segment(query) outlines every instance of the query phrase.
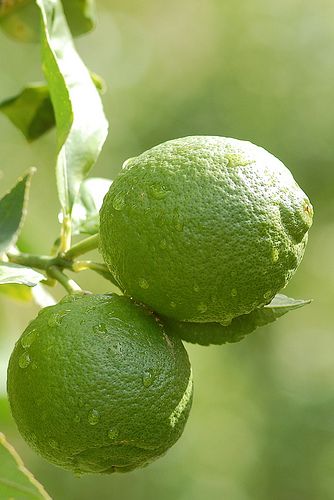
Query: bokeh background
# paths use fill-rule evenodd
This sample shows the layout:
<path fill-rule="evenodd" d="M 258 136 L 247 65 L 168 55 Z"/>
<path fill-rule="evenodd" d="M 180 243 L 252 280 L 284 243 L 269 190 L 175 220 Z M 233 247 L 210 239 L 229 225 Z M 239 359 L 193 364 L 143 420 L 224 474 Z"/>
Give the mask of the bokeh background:
<path fill-rule="evenodd" d="M 183 437 L 165 457 L 145 469 L 126 475 L 77 478 L 48 464 L 30 451 L 19 436 L 9 412 L 5 394 L 6 367 L 11 349 L 26 324 L 36 313 L 37 307 L 0 296 L 0 428 L 17 448 L 27 465 L 56 500 L 124 499 L 129 500 L 201 500 L 206 497 L 212 500 L 296 500 L 332 500 L 334 496 L 334 348 L 333 321 L 334 283 L 333 249 L 334 243 L 333 195 L 334 168 L 334 84 L 334 4 L 332 0 L 251 0 L 148 0 L 141 2 L 134 0 L 98 0 L 98 26 L 93 33 L 77 40 L 77 48 L 88 66 L 105 78 L 109 89 L 103 99 L 111 127 L 110 135 L 92 175 L 114 177 L 125 159 L 168 139 L 195 134 L 224 135 L 250 140 L 274 153 L 289 167 L 314 204 L 315 219 L 304 261 L 285 292 L 292 297 L 315 299 L 309 307 L 291 313 L 272 325 L 257 331 L 239 344 L 206 348 L 188 345 L 195 378 L 195 396 L 192 413 Z M 51 132 L 30 146 L 4 116 L 0 116 L 0 186 L 2 195 L 28 166 L 34 165 L 39 169 L 33 180 L 29 210 L 21 241 L 22 249 L 46 254 L 58 232 L 57 214 L 58 206 L 54 177 L 55 133 Z M 13 95 L 27 82 L 41 79 L 38 46 L 15 43 L 0 32 L 0 99 Z M 97 293 L 106 291 L 106 282 L 86 273 L 79 282 Z"/>

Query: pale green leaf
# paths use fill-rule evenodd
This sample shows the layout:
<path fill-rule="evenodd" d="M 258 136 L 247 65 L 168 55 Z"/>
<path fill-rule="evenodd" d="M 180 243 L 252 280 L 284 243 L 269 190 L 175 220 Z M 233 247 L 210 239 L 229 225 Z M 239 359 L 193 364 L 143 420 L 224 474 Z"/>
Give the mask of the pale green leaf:
<path fill-rule="evenodd" d="M 32 141 L 38 138 L 55 125 L 55 119 L 53 107 L 50 98 L 49 91 L 46 85 L 37 83 L 31 84 L 22 90 L 19 94 L 0 103 L 0 111 L 7 116 L 16 127 L 20 129 L 28 141 Z"/>
<path fill-rule="evenodd" d="M 11 444 L 9 444 L 3 433 L 0 432 L 0 498 L 4 500 L 33 500 L 44 499 L 51 500 L 51 497 L 47 493 L 43 487 L 26 468 L 18 454 Z"/>
<path fill-rule="evenodd" d="M 163 322 L 166 328 L 167 333 L 181 337 L 185 341 L 202 345 L 233 343 L 241 340 L 247 335 L 251 333 L 257 328 L 272 323 L 281 316 L 291 311 L 309 304 L 311 300 L 296 300 L 279 294 L 274 297 L 271 303 L 248 314 L 234 318 L 230 324 L 226 326 L 219 323 L 200 323 L 182 322 L 168 318 L 163 318 Z"/>
<path fill-rule="evenodd" d="M 6 284 L 16 284 L 25 285 L 31 287 L 35 286 L 46 277 L 44 275 L 32 269 L 16 264 L 4 262 L 0 262 L 0 286 Z"/>
<path fill-rule="evenodd" d="M 108 179 L 100 178 L 88 178 L 82 182 L 79 193 L 73 208 L 72 217 L 72 228 L 73 234 L 85 233 L 86 234 L 96 234 L 99 230 L 99 212 L 103 202 L 104 197 L 110 188 L 112 181 Z"/>
<path fill-rule="evenodd" d="M 29 190 L 31 177 L 34 172 L 34 169 L 30 169 L 17 183 L 0 201 L 0 254 L 4 253 L 10 247 L 17 241 L 25 216 Z"/>
<path fill-rule="evenodd" d="M 7 297 L 20 301 L 27 302 L 31 301 L 33 297 L 31 288 L 25 285 L 9 284 L 2 284 L 0 287 L 0 294 L 6 295 Z"/>
<path fill-rule="evenodd" d="M 0 4 L 0 25 L 7 35 L 21 42 L 39 42 L 40 38 L 40 21 L 38 9 L 35 0 L 3 0 Z M 61 0 L 71 32 L 73 36 L 79 36 L 93 29 L 96 22 L 96 17 L 95 0 Z"/>
<path fill-rule="evenodd" d="M 82 181 L 88 174 L 99 154 L 106 138 L 108 129 L 108 124 L 104 114 L 100 97 L 93 83 L 89 72 L 76 52 L 65 18 L 60 0 L 36 0 L 41 12 L 42 26 L 42 50 L 43 68 L 48 84 L 56 118 L 58 137 L 59 151 L 56 170 L 58 191 L 63 213 L 69 216 Z"/>

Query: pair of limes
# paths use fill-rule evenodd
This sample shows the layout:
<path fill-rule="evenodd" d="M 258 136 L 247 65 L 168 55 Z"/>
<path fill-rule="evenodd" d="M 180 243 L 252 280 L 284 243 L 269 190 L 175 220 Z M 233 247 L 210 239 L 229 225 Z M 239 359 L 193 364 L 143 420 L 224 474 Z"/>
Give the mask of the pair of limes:
<path fill-rule="evenodd" d="M 55 306 L 44 309 L 27 328 L 16 345 L 10 361 L 8 375 L 8 392 L 13 415 L 23 436 L 33 448 L 53 463 L 79 473 L 127 471 L 146 464 L 163 454 L 181 435 L 190 410 L 192 398 L 192 376 L 188 357 L 181 341 L 170 326 L 177 320 L 187 329 L 187 323 L 202 323 L 204 333 L 207 323 L 230 324 L 233 319 L 268 304 L 279 290 L 286 285 L 302 259 L 312 218 L 311 204 L 286 167 L 267 151 L 250 143 L 231 139 L 198 136 L 169 141 L 127 161 L 105 198 L 101 211 L 100 226 L 100 249 L 106 263 L 124 295 L 91 295 L 67 297 Z M 164 324 L 163 317 L 174 319 Z"/>

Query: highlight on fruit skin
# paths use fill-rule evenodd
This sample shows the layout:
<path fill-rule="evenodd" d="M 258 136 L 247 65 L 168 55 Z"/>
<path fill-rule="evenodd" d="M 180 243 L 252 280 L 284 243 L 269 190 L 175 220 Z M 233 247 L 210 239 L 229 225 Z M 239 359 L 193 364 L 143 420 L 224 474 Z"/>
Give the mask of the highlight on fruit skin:
<path fill-rule="evenodd" d="M 233 319 L 268 304 L 278 292 L 286 286 L 302 260 L 314 211 L 309 200 L 282 162 L 264 149 L 249 142 L 229 138 L 205 136 L 192 136 L 168 141 L 126 161 L 106 196 L 100 212 L 100 251 L 122 292 L 146 304 L 159 314 L 181 321 L 206 323 L 217 322 L 227 326 Z"/>
<path fill-rule="evenodd" d="M 78 474 L 124 472 L 145 466 L 165 453 L 181 436 L 190 411 L 192 400 L 192 373 L 188 357 L 180 339 L 167 336 L 161 323 L 151 312 L 128 298 L 113 294 L 102 295 L 69 296 L 56 305 L 42 309 L 38 316 L 28 326 L 16 344 L 9 363 L 7 387 L 11 410 L 21 435 L 33 449 L 52 463 Z"/>

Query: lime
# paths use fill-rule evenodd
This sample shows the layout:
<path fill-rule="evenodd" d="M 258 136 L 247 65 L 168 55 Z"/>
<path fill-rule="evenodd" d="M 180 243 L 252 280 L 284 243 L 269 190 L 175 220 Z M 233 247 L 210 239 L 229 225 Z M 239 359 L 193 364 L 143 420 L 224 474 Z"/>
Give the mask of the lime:
<path fill-rule="evenodd" d="M 312 222 L 312 207 L 307 197 L 297 184 L 288 169 L 276 158 L 267 151 L 248 142 L 223 137 L 195 136 L 165 142 L 126 162 L 106 196 L 100 214 L 100 250 L 107 265 L 123 292 L 146 304 L 159 313 L 181 321 L 230 323 L 233 318 L 247 313 L 270 302 L 277 292 L 285 287 L 301 261 L 307 241 L 307 234 Z"/>
<path fill-rule="evenodd" d="M 180 437 L 188 417 L 192 400 L 192 374 L 187 354 L 180 339 L 167 336 L 161 323 L 151 312 L 127 298 L 115 295 L 70 296 L 56 305 L 44 309 L 29 325 L 17 343 L 10 359 L 8 371 L 8 395 L 13 416 L 22 435 L 31 447 L 52 463 L 78 473 L 103 473 L 124 472 L 146 465 L 166 452 Z"/>

